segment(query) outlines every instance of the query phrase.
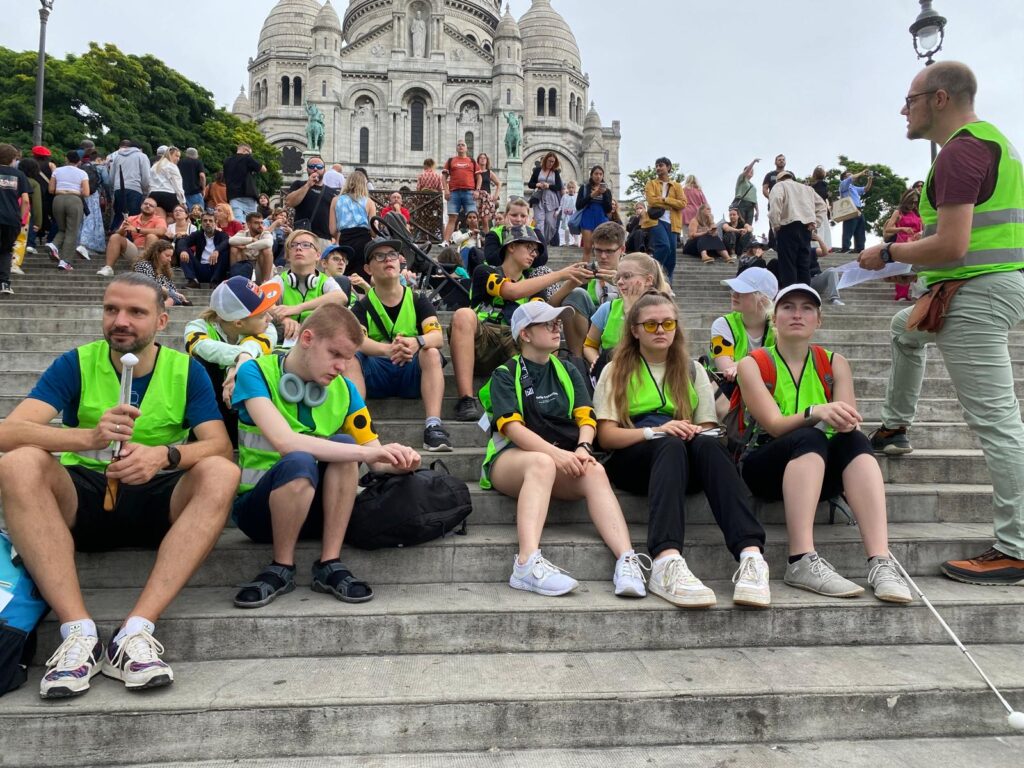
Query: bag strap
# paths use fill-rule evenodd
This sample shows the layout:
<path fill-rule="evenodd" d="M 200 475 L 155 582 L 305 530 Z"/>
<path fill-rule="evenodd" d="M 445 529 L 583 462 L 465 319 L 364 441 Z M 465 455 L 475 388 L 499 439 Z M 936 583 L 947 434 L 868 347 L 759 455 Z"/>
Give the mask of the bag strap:
<path fill-rule="evenodd" d="M 394 338 L 393 334 L 389 331 L 367 295 L 366 302 L 366 308 L 368 315 L 369 313 L 375 323 L 387 337 L 389 342 L 393 342 Z"/>
<path fill-rule="evenodd" d="M 818 345 L 811 345 L 811 349 L 814 361 L 815 370 L 823 387 L 828 402 L 832 402 L 833 396 L 833 388 L 834 378 L 831 358 L 827 351 L 822 347 Z"/>
<path fill-rule="evenodd" d="M 769 394 L 773 395 L 777 380 L 777 373 L 774 361 L 768 352 L 762 347 L 751 352 L 750 356 L 757 362 L 762 380 L 768 390 Z"/>
<path fill-rule="evenodd" d="M 310 226 L 314 226 L 314 220 L 316 215 L 323 200 L 326 195 L 326 186 L 320 194 L 312 212 L 307 220 L 310 222 Z"/>

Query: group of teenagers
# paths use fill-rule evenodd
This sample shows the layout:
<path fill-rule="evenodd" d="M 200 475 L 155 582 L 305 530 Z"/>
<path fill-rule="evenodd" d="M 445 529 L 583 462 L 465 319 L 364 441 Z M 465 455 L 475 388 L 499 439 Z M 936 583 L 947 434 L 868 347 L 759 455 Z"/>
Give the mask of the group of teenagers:
<path fill-rule="evenodd" d="M 365 396 L 423 398 L 428 415 L 423 448 L 444 450 L 427 439 L 440 421 L 443 331 L 435 316 L 399 278 L 400 242 L 378 239 L 366 245 L 366 295 L 321 271 L 320 239 L 300 229 L 288 236 L 288 270 L 262 286 L 238 275 L 216 286 L 207 311 L 186 328 L 184 354 L 155 342 L 169 319 L 158 283 L 136 272 L 116 275 L 103 299 L 103 339 L 67 352 L 51 365 L 24 401 L 0 425 L 0 488 L 12 542 L 60 622 L 61 644 L 48 660 L 39 693 L 49 699 L 82 695 L 99 672 L 136 690 L 169 685 L 174 675 L 155 636 L 156 622 L 212 550 L 229 517 L 247 538 L 271 548 L 272 558 L 233 598 L 239 608 L 260 608 L 296 588 L 296 543 L 304 537 L 321 541 L 310 579 L 312 589 L 352 604 L 373 599 L 373 588 L 341 562 L 342 545 L 355 502 L 361 468 L 403 474 L 420 468 L 421 454 L 409 446 L 379 441 Z M 793 285 L 775 295 L 770 274 L 745 273 L 727 283 L 733 288 L 731 355 L 718 355 L 714 379 L 739 384 L 749 416 L 750 440 L 739 469 L 718 436 L 720 405 L 707 370 L 690 359 L 679 312 L 657 263 L 645 254 L 623 254 L 625 231 L 611 222 L 593 233 L 600 268 L 580 264 L 532 275 L 548 254 L 533 228 L 516 224 L 498 229 L 500 266 L 484 262 L 473 271 L 471 307 L 457 311 L 449 335 L 457 380 L 468 376 L 472 409 L 479 394 L 490 434 L 479 485 L 516 498 L 518 549 L 511 566 L 510 587 L 546 595 L 566 595 L 579 584 L 542 555 L 541 538 L 551 499 L 581 499 L 614 558 L 614 593 L 639 598 L 649 591 L 682 608 L 710 608 L 717 597 L 690 569 L 684 557 L 688 494 L 702 490 L 737 565 L 733 602 L 762 608 L 771 604 L 764 533 L 738 478 L 759 497 L 785 501 L 790 554 L 785 583 L 832 597 L 854 597 L 865 590 L 842 576 L 814 550 L 813 521 L 818 502 L 844 491 L 865 539 L 867 579 L 878 599 L 906 603 L 912 598 L 888 554 L 883 478 L 859 425 L 849 365 L 827 351 L 828 383 L 811 340 L 821 321 L 819 296 L 807 285 Z M 79 585 L 73 552 L 150 547 L 159 552 L 138 600 L 107 645 L 102 642 Z M 635 552 L 614 488 L 648 496 L 647 555 Z M 568 326 L 587 313 L 602 329 L 585 334 L 587 362 L 603 363 L 591 395 L 593 366 L 558 355 Z M 761 343 L 778 375 L 770 390 L 750 352 Z M 129 401 L 120 401 L 123 354 L 136 355 Z M 326 256 L 344 261 L 345 252 L 333 245 Z"/>

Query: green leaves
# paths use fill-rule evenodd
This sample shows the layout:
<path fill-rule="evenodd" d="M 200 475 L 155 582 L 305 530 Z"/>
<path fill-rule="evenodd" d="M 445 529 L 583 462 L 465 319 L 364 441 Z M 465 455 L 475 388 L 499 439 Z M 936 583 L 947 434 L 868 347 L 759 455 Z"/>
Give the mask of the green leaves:
<path fill-rule="evenodd" d="M 197 148 L 209 172 L 220 170 L 223 160 L 234 153 L 237 143 L 250 143 L 255 158 L 267 166 L 268 172 L 257 177 L 262 191 L 273 193 L 282 187 L 278 150 L 266 141 L 255 125 L 243 122 L 215 104 L 211 93 L 151 55 L 137 56 L 123 53 L 115 45 L 90 43 L 88 51 L 80 55 L 70 54 L 64 59 L 48 57 L 46 67 L 43 142 L 58 158 L 65 151 L 78 146 L 83 138 L 91 138 L 103 152 L 113 151 L 122 138 L 134 139 L 151 156 L 160 144 Z M 23 148 L 31 147 L 35 97 L 36 52 L 16 52 L 0 46 L 0 71 L 5 73 L 4 89 L 0 89 L 0 136 Z"/>
<path fill-rule="evenodd" d="M 844 155 L 838 155 L 839 167 L 827 170 L 826 179 L 829 187 L 830 199 L 838 199 L 839 193 L 840 176 L 845 169 L 855 173 L 867 168 L 875 174 L 871 190 L 863 197 L 865 223 L 880 237 L 885 223 L 909 186 L 908 179 L 897 175 L 889 166 L 878 164 L 866 164 L 852 160 Z M 867 180 L 865 177 L 856 181 L 857 186 L 866 186 Z"/>
<path fill-rule="evenodd" d="M 650 180 L 656 178 L 656 172 L 654 166 L 636 170 L 629 174 L 630 183 L 625 192 L 625 196 L 629 198 L 638 199 L 642 198 L 645 185 Z M 679 164 L 673 163 L 670 174 L 670 178 L 680 183 L 684 182 L 684 175 L 679 170 Z"/>

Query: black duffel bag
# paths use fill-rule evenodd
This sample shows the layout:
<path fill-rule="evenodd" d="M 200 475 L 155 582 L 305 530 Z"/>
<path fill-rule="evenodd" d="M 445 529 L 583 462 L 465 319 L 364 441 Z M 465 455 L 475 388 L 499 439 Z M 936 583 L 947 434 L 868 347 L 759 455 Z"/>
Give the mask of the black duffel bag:
<path fill-rule="evenodd" d="M 466 519 L 473 509 L 467 484 L 450 474 L 442 461 L 438 460 L 430 464 L 430 469 L 420 469 L 413 473 L 395 474 L 376 472 L 367 473 L 359 482 L 364 489 L 356 498 L 345 538 L 346 543 L 366 550 L 417 545 L 452 533 L 466 535 Z"/>

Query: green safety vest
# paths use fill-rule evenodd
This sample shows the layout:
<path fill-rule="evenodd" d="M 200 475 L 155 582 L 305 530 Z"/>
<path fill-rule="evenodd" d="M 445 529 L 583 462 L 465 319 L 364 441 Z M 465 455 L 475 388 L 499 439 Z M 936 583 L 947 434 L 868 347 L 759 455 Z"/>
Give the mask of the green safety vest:
<path fill-rule="evenodd" d="M 606 324 L 601 334 L 600 341 L 601 350 L 609 350 L 614 348 L 618 343 L 621 338 L 625 320 L 624 300 L 621 298 L 616 298 L 610 304 L 610 309 Z"/>
<path fill-rule="evenodd" d="M 345 379 L 339 375 L 328 386 L 328 396 L 323 405 L 311 409 L 313 424 L 312 428 L 299 419 L 298 409 L 300 404 L 286 402 L 281 396 L 278 388 L 282 374 L 283 358 L 277 355 L 265 355 L 253 361 L 259 368 L 269 391 L 271 400 L 294 433 L 326 438 L 335 435 L 342 427 L 349 411 L 350 401 L 348 386 Z M 242 471 L 238 494 L 249 490 L 280 460 L 281 456 L 255 425 L 247 424 L 239 420 L 239 465 Z"/>
<path fill-rule="evenodd" d="M 1019 154 L 1007 138 L 990 123 L 980 121 L 967 124 L 954 133 L 951 139 L 959 135 L 968 134 L 984 142 L 997 145 L 1000 149 L 995 188 L 989 199 L 974 206 L 970 239 L 967 250 L 962 259 L 939 268 L 921 268 L 917 270 L 927 286 L 945 280 L 966 279 L 989 273 L 1019 270 L 1024 268 L 1024 167 Z M 926 194 L 920 198 L 919 211 L 924 227 L 923 236 L 933 235 L 937 230 L 938 213 L 932 202 L 934 162 L 928 174 L 925 188 Z"/>
<path fill-rule="evenodd" d="M 190 360 L 187 355 L 164 346 L 158 346 L 155 366 L 143 399 L 139 405 L 140 415 L 135 422 L 130 442 L 154 447 L 181 444 L 187 440 L 189 430 L 186 424 L 187 391 Z M 93 429 L 106 411 L 118 405 L 120 398 L 120 378 L 111 360 L 109 345 L 104 339 L 77 348 L 81 385 L 78 411 L 78 429 Z M 110 447 L 96 451 L 63 452 L 60 462 L 66 466 L 78 465 L 102 473 L 113 459 Z"/>
<path fill-rule="evenodd" d="M 379 328 L 371 312 L 366 312 L 368 338 L 378 342 L 387 343 L 398 336 L 413 337 L 418 335 L 413 292 L 407 288 L 404 288 L 400 311 L 396 321 L 392 321 L 375 290 L 371 288 L 367 295 L 367 300 L 376 312 L 385 327 Z"/>
<path fill-rule="evenodd" d="M 489 479 L 489 468 L 498 454 L 510 445 L 510 441 L 502 436 L 493 426 L 492 402 L 490 392 L 492 378 L 478 391 L 479 399 L 488 417 L 492 421 L 491 432 L 481 469 L 480 488 L 489 489 L 493 486 Z M 549 358 L 555 370 L 557 379 L 568 399 L 568 418 L 572 420 L 575 404 L 575 390 L 569 374 L 564 365 L 553 353 Z M 523 397 L 521 379 L 521 370 L 522 362 L 521 355 L 516 355 L 511 361 L 516 365 L 512 371 L 518 408 L 521 414 L 523 409 Z M 507 362 L 496 369 L 510 370 Z"/>
<path fill-rule="evenodd" d="M 749 336 L 743 321 L 742 312 L 731 312 L 724 316 L 730 328 L 733 337 L 734 359 L 737 363 L 749 353 Z M 766 321 L 764 335 L 762 339 L 762 347 L 774 346 L 775 341 L 775 329 L 770 326 L 770 322 Z"/>
<path fill-rule="evenodd" d="M 504 309 L 505 305 L 517 305 L 540 299 L 528 297 L 524 297 L 510 302 L 498 296 L 487 294 L 484 300 L 476 308 L 476 313 L 479 321 L 505 325 L 510 324 L 505 321 Z M 492 274 L 489 279 L 497 279 L 497 275 Z M 519 280 L 526 279 L 526 273 Z M 471 294 L 471 302 L 473 297 Z"/>
<path fill-rule="evenodd" d="M 778 353 L 775 345 L 763 348 L 770 356 L 776 371 L 776 381 L 772 396 L 782 416 L 790 416 L 801 412 L 809 406 L 829 403 L 821 377 L 816 369 L 813 354 L 809 349 L 798 387 L 794 381 L 787 365 Z M 751 443 L 756 444 L 758 438 L 764 431 L 750 416 Z M 822 423 L 826 434 L 830 439 L 835 433 L 835 429 Z M 831 361 L 833 352 L 825 350 Z"/>
<path fill-rule="evenodd" d="M 314 285 L 304 292 L 292 286 L 292 274 L 290 270 L 285 270 L 280 276 L 283 288 L 282 298 L 281 302 L 283 306 L 295 306 L 320 297 L 324 292 L 324 286 L 328 278 L 326 275 L 317 271 Z M 296 320 L 301 323 L 311 314 L 313 310 L 302 311 Z M 296 278 L 295 282 L 301 282 L 304 286 L 306 278 Z"/>
<path fill-rule="evenodd" d="M 642 359 L 643 365 L 643 371 L 638 370 L 631 379 L 628 389 L 629 414 L 630 418 L 644 414 L 658 413 L 675 418 L 675 405 L 669 393 L 658 386 L 646 361 Z M 693 385 L 691 376 L 688 386 L 688 392 L 692 416 L 699 404 L 699 398 Z M 691 365 L 691 375 L 694 370 Z"/>

